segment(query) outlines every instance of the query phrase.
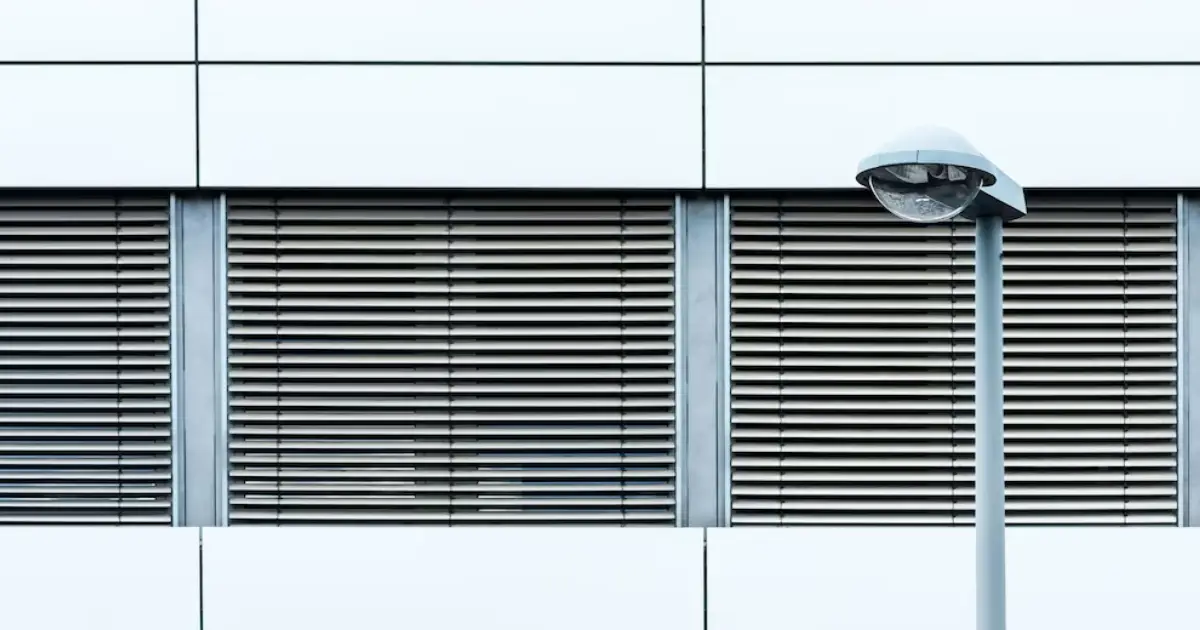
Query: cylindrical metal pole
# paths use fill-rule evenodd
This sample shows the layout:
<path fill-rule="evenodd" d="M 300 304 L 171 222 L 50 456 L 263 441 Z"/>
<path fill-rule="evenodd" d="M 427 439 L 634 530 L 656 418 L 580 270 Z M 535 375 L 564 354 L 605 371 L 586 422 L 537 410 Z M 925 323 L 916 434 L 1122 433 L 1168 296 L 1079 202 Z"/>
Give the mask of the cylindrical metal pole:
<path fill-rule="evenodd" d="M 1003 401 L 1003 364 L 1002 221 L 997 215 L 976 218 L 975 269 L 975 514 L 976 540 L 976 608 L 977 630 L 1004 630 L 1006 626 L 1004 454 Z"/>

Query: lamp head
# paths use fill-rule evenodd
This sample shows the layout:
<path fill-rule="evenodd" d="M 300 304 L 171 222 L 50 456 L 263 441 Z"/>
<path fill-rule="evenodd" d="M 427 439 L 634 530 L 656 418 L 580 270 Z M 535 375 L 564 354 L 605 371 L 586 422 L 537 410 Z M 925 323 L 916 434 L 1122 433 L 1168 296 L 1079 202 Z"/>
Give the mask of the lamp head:
<path fill-rule="evenodd" d="M 867 187 L 888 211 L 899 217 L 912 222 L 929 223 L 949 220 L 966 212 L 969 219 L 983 212 L 997 212 L 1007 219 L 1025 215 L 1024 192 L 958 133 L 939 127 L 920 127 L 905 133 L 860 162 L 856 179 L 860 185 Z M 987 189 L 999 183 L 1003 193 L 998 205 Z M 1012 187 L 1017 191 L 1014 198 Z"/>

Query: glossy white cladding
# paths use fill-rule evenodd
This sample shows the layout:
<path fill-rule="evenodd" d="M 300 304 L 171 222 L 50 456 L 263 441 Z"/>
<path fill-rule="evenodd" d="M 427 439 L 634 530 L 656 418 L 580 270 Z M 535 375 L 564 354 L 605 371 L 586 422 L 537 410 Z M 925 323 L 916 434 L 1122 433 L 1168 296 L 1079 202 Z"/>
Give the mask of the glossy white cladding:
<path fill-rule="evenodd" d="M 701 69 L 690 67 L 440 66 L 211 66 L 201 68 L 201 185 L 230 187 L 627 188 L 697 187 L 701 179 Z"/>
<path fill-rule="evenodd" d="M 194 0 L 0 0 L 0 61 L 194 61 Z"/>
<path fill-rule="evenodd" d="M 0 528 L 1 627 L 27 630 L 258 630 L 262 628 L 381 630 L 385 629 L 608 630 L 794 630 L 958 630 L 973 626 L 973 531 L 969 529 L 818 528 L 648 529 L 588 528 L 204 528 L 202 551 L 197 528 Z M 1027 630 L 1165 628 L 1188 627 L 1200 597 L 1200 583 L 1193 576 L 1200 559 L 1200 532 L 1193 528 L 1009 528 L 1008 537 L 1009 627 Z"/>
<path fill-rule="evenodd" d="M 700 61 L 701 51 L 701 1 L 695 0 L 338 0 L 198 0 L 201 60 L 264 61 Z"/>
<path fill-rule="evenodd" d="M 1200 4 L 1183 0 L 1146 0 L 1137 4 L 1120 0 L 1008 0 L 1001 2 L 918 0 L 840 0 L 818 4 L 793 0 L 706 0 L 706 59 L 711 62 L 866 62 L 1187 61 L 1200 61 L 1200 40 L 1195 35 L 1200 16 Z"/>
<path fill-rule="evenodd" d="M 24 630 L 200 630 L 200 600 L 199 530 L 189 528 L 105 527 L 52 528 L 44 527 L 0 527 L 0 629 Z"/>
<path fill-rule="evenodd" d="M 751 67 L 731 66 L 707 68 L 707 185 L 719 188 L 853 188 L 857 162 L 904 129 L 925 123 L 956 129 L 1024 187 L 1200 187 L 1200 173 L 1189 149 L 1200 140 L 1200 121 L 1192 104 L 1200 101 L 1200 66 L 939 66 L 931 67 L 859 66 Z"/>
<path fill-rule="evenodd" d="M 218 528 L 204 531 L 204 630 L 259 630 L 266 627 L 298 630 L 418 628 L 422 630 L 563 630 L 703 630 L 703 531 L 699 529 L 539 528 L 496 528 Z"/>
<path fill-rule="evenodd" d="M 0 187 L 54 188 L 75 187 L 190 187 L 196 185 L 195 108 L 195 71 L 193 66 L 81 65 L 0 65 Z"/>
<path fill-rule="evenodd" d="M 793 529 L 708 529 L 708 629 L 805 630 L 959 630 L 974 626 L 974 533 L 972 529 L 799 528 Z M 1195 602 L 1200 601 L 1200 582 L 1191 577 L 1200 558 L 1200 534 L 1188 528 L 1009 528 L 1007 551 L 1008 627 L 1024 630 L 1059 630 L 1066 627 L 1105 630 L 1170 627 L 1195 616 Z"/>

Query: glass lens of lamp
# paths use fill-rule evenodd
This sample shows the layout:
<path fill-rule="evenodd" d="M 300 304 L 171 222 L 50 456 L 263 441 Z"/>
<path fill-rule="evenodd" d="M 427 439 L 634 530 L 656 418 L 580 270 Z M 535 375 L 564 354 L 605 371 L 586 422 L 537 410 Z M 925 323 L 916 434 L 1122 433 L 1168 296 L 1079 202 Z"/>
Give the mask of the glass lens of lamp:
<path fill-rule="evenodd" d="M 875 196 L 884 207 L 895 215 L 913 222 L 928 223 L 948 220 L 959 214 L 974 201 L 982 185 L 982 176 L 978 171 L 957 166 L 940 164 L 904 164 L 877 168 L 869 174 L 869 186 Z"/>

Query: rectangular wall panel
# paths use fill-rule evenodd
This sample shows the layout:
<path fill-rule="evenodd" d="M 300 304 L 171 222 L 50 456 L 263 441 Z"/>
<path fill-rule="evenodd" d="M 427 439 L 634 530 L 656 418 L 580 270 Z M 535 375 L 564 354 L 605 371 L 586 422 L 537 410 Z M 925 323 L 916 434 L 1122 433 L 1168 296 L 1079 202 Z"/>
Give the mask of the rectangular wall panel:
<path fill-rule="evenodd" d="M 221 66 L 201 69 L 201 184 L 205 186 L 262 187 L 591 188 L 598 187 L 650 188 L 697 187 L 701 178 L 700 69 L 676 67 L 320 66 Z"/>
<path fill-rule="evenodd" d="M 1194 36 L 1195 24 L 1200 18 L 1200 5 L 1180 0 L 1151 0 L 1137 4 L 1111 0 L 1102 0 L 1081 4 L 1074 0 L 1010 0 L 1001 4 L 969 1 L 951 5 L 935 0 L 843 0 L 819 5 L 791 0 L 706 0 L 707 61 L 715 62 L 1102 62 L 1106 61 L 1171 62 L 1200 60 L 1200 41 Z"/>
<path fill-rule="evenodd" d="M 778 67 L 710 67 L 707 71 L 707 185 L 726 188 L 809 188 L 854 187 L 856 163 L 898 133 L 914 125 L 935 124 L 958 130 L 997 165 L 1026 187 L 1102 188 L 1187 187 L 1200 185 L 1200 170 L 1193 167 L 1189 147 L 1200 140 L 1200 120 L 1189 105 L 1200 98 L 1200 67 L 1097 66 Z"/>
<path fill-rule="evenodd" d="M 194 0 L 6 0 L 0 3 L 0 61 L 55 61 L 59 62 L 132 61 L 194 61 Z M 4 99 L 10 98 L 8 89 L 3 89 Z"/>
<path fill-rule="evenodd" d="M 267 627 L 296 630 L 420 628 L 426 630 L 485 628 L 496 630 L 537 630 L 569 627 L 579 630 L 703 630 L 703 532 L 698 529 L 597 529 L 501 528 L 462 530 L 446 529 L 224 528 L 204 530 L 204 630 L 256 630 Z"/>
<path fill-rule="evenodd" d="M 801 530 L 716 528 L 707 530 L 708 630 L 793 630 L 799 628 L 806 630 L 960 630 L 974 627 L 973 530 L 826 528 Z"/>
<path fill-rule="evenodd" d="M 970 530 L 841 529 L 771 530 L 708 529 L 708 629 L 713 630 L 789 630 L 800 627 L 809 630 L 959 630 L 973 627 L 975 609 L 973 535 Z M 1008 626 L 1025 630 L 1058 630 L 1065 627 L 1104 630 L 1170 627 L 1193 618 L 1200 595 L 1200 583 L 1191 577 L 1200 558 L 1200 532 L 1190 528 L 1139 530 L 1060 528 L 1034 528 L 1008 531 L 1007 558 Z"/>
<path fill-rule="evenodd" d="M 700 58 L 700 0 L 488 0 L 341 0 L 199 0 L 200 59 L 239 61 L 494 61 L 608 62 L 621 61 L 697 62 Z"/>
<path fill-rule="evenodd" d="M 195 69 L 191 66 L 20 65 L 0 67 L 0 178 L 0 187 L 45 188 L 189 187 L 195 185 Z"/>
<path fill-rule="evenodd" d="M 0 627 L 25 630 L 200 630 L 200 562 L 198 529 L 178 528 L 64 528 L 0 528 L 0 593 L 4 593 L 0 612 Z"/>

